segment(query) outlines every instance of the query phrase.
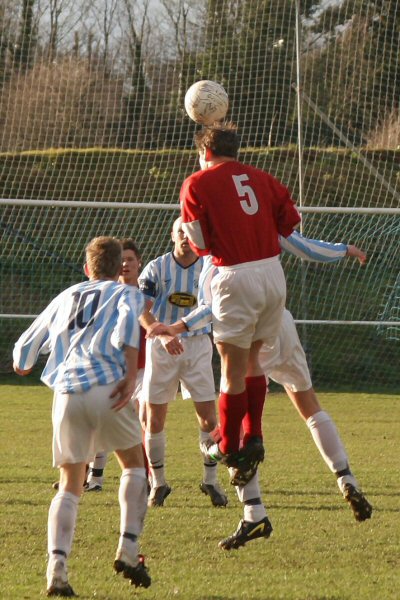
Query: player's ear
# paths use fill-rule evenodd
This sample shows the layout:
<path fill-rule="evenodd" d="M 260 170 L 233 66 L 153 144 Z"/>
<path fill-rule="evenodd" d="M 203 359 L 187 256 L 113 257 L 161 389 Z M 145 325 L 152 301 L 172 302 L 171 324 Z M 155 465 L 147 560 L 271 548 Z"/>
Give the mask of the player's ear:
<path fill-rule="evenodd" d="M 90 274 L 88 266 L 86 262 L 85 261 L 84 268 L 85 269 L 83 269 L 86 276 L 87 277 L 89 278 L 90 276 Z"/>
<path fill-rule="evenodd" d="M 206 162 L 210 162 L 211 161 L 213 156 L 211 150 L 208 148 L 206 148 L 205 151 L 205 158 Z"/>

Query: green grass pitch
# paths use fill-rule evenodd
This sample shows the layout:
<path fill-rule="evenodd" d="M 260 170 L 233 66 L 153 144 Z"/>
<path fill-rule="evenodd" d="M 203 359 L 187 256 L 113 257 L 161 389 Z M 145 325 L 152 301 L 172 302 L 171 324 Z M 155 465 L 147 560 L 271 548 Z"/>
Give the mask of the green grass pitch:
<path fill-rule="evenodd" d="M 228 492 L 229 502 L 227 509 L 215 509 L 198 489 L 202 472 L 196 421 L 191 403 L 178 400 L 170 406 L 167 422 L 167 479 L 173 489 L 163 508 L 148 510 L 141 546 L 153 580 L 149 590 L 136 590 L 111 570 L 118 537 L 119 515 L 117 496 L 119 474 L 116 459 L 109 457 L 103 493 L 84 495 L 81 501 L 74 544 L 69 563 L 70 582 L 81 599 L 120 600 L 133 597 L 142 599 L 223 600 L 386 600 L 400 598 L 400 533 L 399 448 L 400 396 L 338 393 L 320 394 L 321 404 L 334 418 L 350 456 L 352 467 L 374 508 L 372 520 L 358 524 L 337 489 L 334 477 L 322 462 L 307 430 L 284 394 L 273 393 L 267 399 L 264 420 L 264 429 L 267 457 L 260 469 L 263 496 L 275 531 L 269 540 L 257 540 L 238 550 L 227 553 L 216 547 L 220 539 L 233 532 L 242 516 L 242 511 L 225 469 L 220 466 L 220 479 Z M 1 446 L 0 469 L 1 541 L 0 550 L 0 598 L 16 600 L 45 597 L 46 538 L 47 512 L 53 492 L 51 484 L 58 474 L 51 466 L 51 392 L 31 381 L 10 377 L 0 386 L 1 406 L 0 432 Z"/>

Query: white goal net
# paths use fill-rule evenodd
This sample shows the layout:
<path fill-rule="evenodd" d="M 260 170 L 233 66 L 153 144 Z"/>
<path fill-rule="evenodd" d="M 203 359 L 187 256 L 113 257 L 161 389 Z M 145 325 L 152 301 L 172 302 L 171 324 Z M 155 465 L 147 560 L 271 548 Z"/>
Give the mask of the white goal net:
<path fill-rule="evenodd" d="M 400 88 L 400 2 L 393 0 L 80 0 L 3 0 L 0 7 L 0 220 L 1 235 L 0 371 L 10 370 L 12 343 L 29 322 L 60 290 L 82 278 L 83 248 L 96 234 L 135 238 L 145 262 L 170 249 L 170 227 L 178 212 L 178 198 L 181 182 L 198 167 L 192 139 L 197 127 L 184 113 L 183 100 L 186 89 L 201 78 L 222 82 L 230 98 L 229 118 L 238 124 L 242 142 L 240 158 L 271 172 L 289 187 L 303 213 L 302 231 L 307 237 L 355 244 L 367 252 L 370 261 L 363 269 L 349 258 L 336 265 L 313 264 L 282 256 L 288 283 L 288 305 L 298 323 L 317 386 L 388 390 L 396 388 L 400 361 L 400 115 L 399 110 Z"/>

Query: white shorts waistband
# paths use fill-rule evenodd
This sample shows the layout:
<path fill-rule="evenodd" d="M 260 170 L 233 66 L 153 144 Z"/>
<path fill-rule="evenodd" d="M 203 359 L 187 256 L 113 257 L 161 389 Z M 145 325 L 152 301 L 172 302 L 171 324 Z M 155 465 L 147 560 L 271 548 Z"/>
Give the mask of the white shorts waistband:
<path fill-rule="evenodd" d="M 226 266 L 219 266 L 218 269 L 220 271 L 225 271 L 236 270 L 244 268 L 252 268 L 279 261 L 281 256 L 278 254 L 278 255 L 256 261 L 253 261 Z"/>

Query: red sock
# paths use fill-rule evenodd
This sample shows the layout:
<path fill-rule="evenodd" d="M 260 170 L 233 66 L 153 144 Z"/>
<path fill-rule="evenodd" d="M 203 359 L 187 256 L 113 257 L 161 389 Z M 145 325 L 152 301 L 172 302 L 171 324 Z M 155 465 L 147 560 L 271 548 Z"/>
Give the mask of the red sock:
<path fill-rule="evenodd" d="M 262 437 L 262 417 L 267 389 L 267 385 L 265 375 L 252 377 L 246 377 L 246 389 L 248 397 L 248 405 L 247 412 L 243 420 L 243 427 L 244 433 L 243 444 L 245 445 L 250 437 L 254 436 L 258 436 Z"/>
<path fill-rule="evenodd" d="M 222 439 L 219 445 L 221 452 L 225 454 L 238 451 L 240 442 L 240 434 L 241 424 L 247 410 L 247 392 L 246 390 L 241 393 L 233 395 L 221 391 L 219 398 L 220 431 Z"/>

